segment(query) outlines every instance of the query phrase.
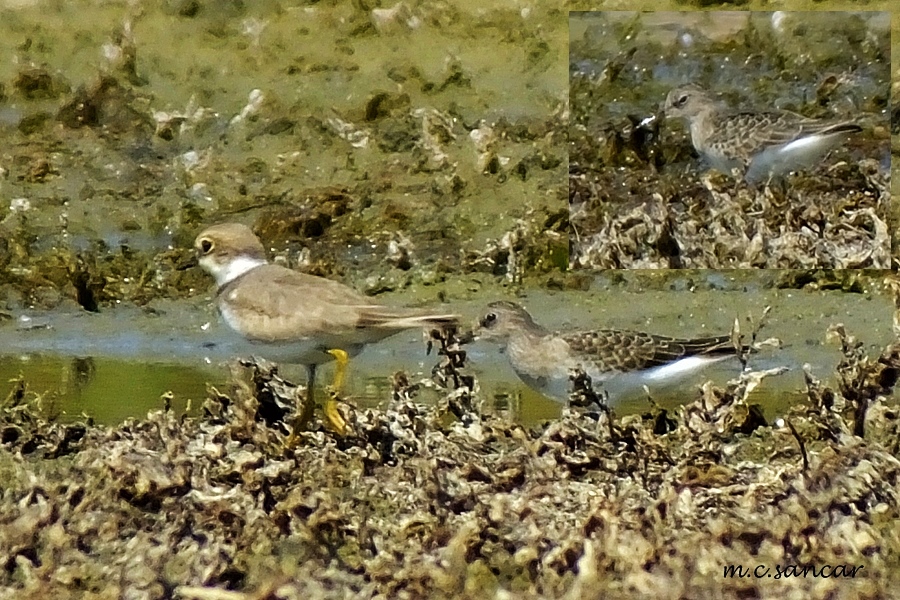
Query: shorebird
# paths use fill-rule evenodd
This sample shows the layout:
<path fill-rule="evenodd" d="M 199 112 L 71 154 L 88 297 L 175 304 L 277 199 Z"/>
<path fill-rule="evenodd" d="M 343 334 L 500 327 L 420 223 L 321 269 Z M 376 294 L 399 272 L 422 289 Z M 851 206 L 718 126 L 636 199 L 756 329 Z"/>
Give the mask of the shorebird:
<path fill-rule="evenodd" d="M 268 263 L 262 243 L 247 225 L 224 223 L 207 228 L 196 237 L 194 248 L 200 265 L 213 276 L 218 287 L 216 301 L 219 311 L 227 324 L 251 343 L 255 353 L 268 360 L 305 365 L 307 373 L 307 397 L 293 422 L 291 441 L 311 418 L 314 410 L 314 386 L 317 366 L 332 360 L 338 361 L 333 388 L 340 389 L 349 358 L 359 353 L 366 344 L 376 342 L 407 329 L 418 328 L 438 328 L 458 322 L 455 314 L 427 313 L 405 308 L 380 305 L 344 284 Z M 333 396 L 325 403 L 325 416 L 333 429 L 343 434 L 345 426 Z"/>
<path fill-rule="evenodd" d="M 673 384 L 687 376 L 715 362 L 737 357 L 738 352 L 730 335 L 685 339 L 680 339 L 627 330 L 606 329 L 553 332 L 537 324 L 523 307 L 513 302 L 500 301 L 491 303 L 475 331 L 476 338 L 498 342 L 504 346 L 511 365 L 523 382 L 550 398 L 566 402 L 571 391 L 570 375 L 575 368 L 583 370 L 595 384 L 600 383 L 612 402 L 640 390 L 643 386 L 662 387 Z"/>
<path fill-rule="evenodd" d="M 682 117 L 689 125 L 693 146 L 714 168 L 727 174 L 742 173 L 745 180 L 750 183 L 779 178 L 788 172 L 811 168 L 821 161 L 830 150 L 846 140 L 848 135 L 862 131 L 861 126 L 849 121 L 827 121 L 808 118 L 792 112 L 731 112 L 722 110 L 707 92 L 696 86 L 690 85 L 671 90 L 665 102 L 664 111 L 667 118 Z"/>

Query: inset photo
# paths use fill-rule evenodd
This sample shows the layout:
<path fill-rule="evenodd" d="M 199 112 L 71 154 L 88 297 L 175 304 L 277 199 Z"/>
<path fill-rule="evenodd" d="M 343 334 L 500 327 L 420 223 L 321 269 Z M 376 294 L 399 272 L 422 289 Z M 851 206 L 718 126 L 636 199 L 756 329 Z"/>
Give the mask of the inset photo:
<path fill-rule="evenodd" d="M 891 269 L 890 190 L 890 14 L 886 12 L 571 12 L 570 13 L 570 75 L 569 192 L 571 227 L 570 267 L 578 269 L 754 268 Z"/>

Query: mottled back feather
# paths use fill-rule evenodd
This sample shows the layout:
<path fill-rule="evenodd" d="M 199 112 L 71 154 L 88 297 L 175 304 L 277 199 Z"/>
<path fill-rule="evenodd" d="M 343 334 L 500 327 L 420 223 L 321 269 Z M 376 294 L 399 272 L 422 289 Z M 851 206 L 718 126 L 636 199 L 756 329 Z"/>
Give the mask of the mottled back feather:
<path fill-rule="evenodd" d="M 718 127 L 706 140 L 705 146 L 707 150 L 730 159 L 738 159 L 746 164 L 754 155 L 768 147 L 788 143 L 801 137 L 816 134 L 824 135 L 859 132 L 863 129 L 855 123 L 826 121 L 812 119 L 790 112 L 775 113 L 769 112 L 758 113 L 742 112 L 723 115 L 718 122 Z"/>
<path fill-rule="evenodd" d="M 730 336 L 718 336 L 694 339 L 680 339 L 626 330 L 597 330 L 563 333 L 556 335 L 567 342 L 573 351 L 589 357 L 599 370 L 626 372 L 647 369 L 667 364 L 682 358 L 694 356 L 723 356 L 737 353 Z"/>

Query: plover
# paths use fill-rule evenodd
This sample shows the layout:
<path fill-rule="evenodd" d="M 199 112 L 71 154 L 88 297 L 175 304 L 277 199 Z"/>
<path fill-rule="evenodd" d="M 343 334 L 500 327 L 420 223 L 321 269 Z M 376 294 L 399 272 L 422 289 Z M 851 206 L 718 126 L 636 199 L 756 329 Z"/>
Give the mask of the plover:
<path fill-rule="evenodd" d="M 514 370 L 527 385 L 553 399 L 566 401 L 571 391 L 570 373 L 578 367 L 608 394 L 611 402 L 638 392 L 646 385 L 651 388 L 662 388 L 673 384 L 708 365 L 738 355 L 730 335 L 685 339 L 680 339 L 626 330 L 604 329 L 561 332 L 552 332 L 537 324 L 523 307 L 513 302 L 502 301 L 491 303 L 475 331 L 477 338 L 498 342 L 503 345 Z"/>
<path fill-rule="evenodd" d="M 688 123 L 694 148 L 707 159 L 712 167 L 727 174 L 742 173 L 745 180 L 750 183 L 779 178 L 788 172 L 812 168 L 832 149 L 844 141 L 848 135 L 862 131 L 860 126 L 849 121 L 827 121 L 808 118 L 791 112 L 729 112 L 721 109 L 707 92 L 696 86 L 690 85 L 671 90 L 665 102 L 664 111 L 667 118 L 680 117 Z"/>
<path fill-rule="evenodd" d="M 335 377 L 335 387 L 339 387 L 349 357 L 358 354 L 365 346 L 410 328 L 438 328 L 458 322 L 454 314 L 426 313 L 404 308 L 380 305 L 344 284 L 268 263 L 262 243 L 247 226 L 235 223 L 224 223 L 207 228 L 197 236 L 194 245 L 199 264 L 214 277 L 218 286 L 216 300 L 219 311 L 227 324 L 251 343 L 255 354 L 272 361 L 303 364 L 307 371 L 307 399 L 294 421 L 292 437 L 312 417 L 316 367 L 337 358 L 338 368 Z M 342 432 L 344 425 L 332 397 L 325 405 L 326 417 L 334 429 Z"/>

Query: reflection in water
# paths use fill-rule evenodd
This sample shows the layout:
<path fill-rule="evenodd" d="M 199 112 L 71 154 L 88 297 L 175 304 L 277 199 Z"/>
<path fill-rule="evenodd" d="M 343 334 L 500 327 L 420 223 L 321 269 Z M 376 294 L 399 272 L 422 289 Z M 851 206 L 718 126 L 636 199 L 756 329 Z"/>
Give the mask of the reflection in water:
<path fill-rule="evenodd" d="M 173 409 L 179 412 L 186 410 L 189 400 L 195 409 L 206 396 L 207 381 L 219 385 L 225 385 L 224 378 L 226 372 L 205 371 L 183 366 L 89 357 L 75 358 L 57 355 L 29 355 L 25 356 L 0 356 L 0 397 L 6 397 L 21 376 L 26 384 L 26 401 L 39 397 L 45 410 L 63 420 L 74 420 L 85 414 L 101 423 L 118 423 L 127 418 L 143 416 L 150 410 L 163 408 L 162 396 L 169 391 L 173 392 Z"/>
<path fill-rule="evenodd" d="M 80 393 L 92 380 L 96 372 L 96 363 L 92 357 L 83 358 L 77 357 L 71 361 L 71 370 L 74 376 L 75 389 Z"/>

